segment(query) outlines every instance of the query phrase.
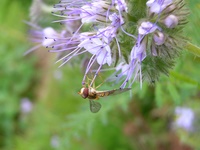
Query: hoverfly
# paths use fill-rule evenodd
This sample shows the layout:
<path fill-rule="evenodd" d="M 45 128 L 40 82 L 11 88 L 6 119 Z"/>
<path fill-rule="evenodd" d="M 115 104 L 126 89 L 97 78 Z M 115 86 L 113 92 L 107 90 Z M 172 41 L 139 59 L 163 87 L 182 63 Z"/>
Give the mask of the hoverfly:
<path fill-rule="evenodd" d="M 86 88 L 88 87 L 85 87 L 81 88 L 80 92 L 77 93 L 82 96 L 82 98 L 86 99 L 87 98 L 89 99 L 90 107 L 91 112 L 95 113 L 99 111 L 101 109 L 101 105 L 100 103 L 95 101 L 96 100 L 97 100 L 101 97 L 103 97 L 111 95 L 119 94 L 127 91 L 131 89 L 131 88 L 118 89 L 103 91 L 98 91 L 94 88 L 90 87 Z"/>

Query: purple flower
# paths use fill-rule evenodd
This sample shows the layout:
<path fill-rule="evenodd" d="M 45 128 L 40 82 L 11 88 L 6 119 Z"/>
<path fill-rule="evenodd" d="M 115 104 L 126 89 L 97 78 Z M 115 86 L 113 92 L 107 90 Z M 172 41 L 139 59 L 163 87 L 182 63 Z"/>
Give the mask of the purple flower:
<path fill-rule="evenodd" d="M 153 13 L 159 14 L 160 13 L 169 5 L 174 1 L 172 0 L 148 0 L 146 4 L 150 9 L 150 12 Z"/>
<path fill-rule="evenodd" d="M 193 124 L 195 117 L 194 111 L 192 109 L 185 107 L 176 107 L 175 111 L 176 119 L 174 123 L 175 127 L 181 128 L 186 130 L 187 131 L 192 131 L 193 129 Z"/>
<path fill-rule="evenodd" d="M 45 47 L 50 46 L 56 41 L 54 39 L 58 37 L 58 33 L 52 28 L 50 27 L 45 28 L 42 32 L 43 32 L 43 40 L 42 45 Z"/>
<path fill-rule="evenodd" d="M 142 75 L 141 64 L 144 59 L 145 59 L 146 55 L 147 38 L 143 38 L 142 40 L 139 40 L 138 41 L 132 49 L 131 51 L 131 55 L 130 60 L 129 67 L 127 71 L 126 78 L 121 86 L 121 88 L 124 88 L 128 82 L 130 82 L 129 87 L 131 87 L 131 86 L 138 77 L 139 77 L 139 80 L 141 84 L 141 88 L 142 86 Z M 140 37 L 138 37 L 138 39 L 142 38 Z"/>
<path fill-rule="evenodd" d="M 141 35 L 146 35 L 151 33 L 158 29 L 158 26 L 157 25 L 150 22 L 142 22 L 138 29 L 138 33 Z"/>
<path fill-rule="evenodd" d="M 115 0 L 116 8 L 117 10 L 123 12 L 124 10 L 127 14 L 128 11 L 128 8 L 126 2 L 123 0 Z"/>
<path fill-rule="evenodd" d="M 54 148 L 59 148 L 60 144 L 60 141 L 58 136 L 56 135 L 55 135 L 51 137 L 51 141 L 50 142 L 52 143 L 50 143 L 53 149 Z"/>
<path fill-rule="evenodd" d="M 21 112 L 25 114 L 27 114 L 31 112 L 32 110 L 32 106 L 33 108 L 32 103 L 28 98 L 23 98 L 21 101 L 20 108 L 21 106 Z"/>
<path fill-rule="evenodd" d="M 86 5 L 85 5 L 81 7 L 82 10 L 80 14 L 80 18 L 82 18 L 81 21 L 83 23 L 88 23 L 100 21 L 106 21 L 106 16 L 105 16 L 106 11 L 102 8 L 104 7 L 101 7 L 101 3 L 98 4 Z M 104 15 L 100 15 L 100 14 L 104 14 Z"/>

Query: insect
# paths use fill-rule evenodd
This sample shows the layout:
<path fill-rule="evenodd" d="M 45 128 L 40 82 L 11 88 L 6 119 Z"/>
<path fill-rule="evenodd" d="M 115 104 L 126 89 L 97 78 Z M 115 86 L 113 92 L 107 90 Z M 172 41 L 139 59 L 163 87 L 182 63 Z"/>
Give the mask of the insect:
<path fill-rule="evenodd" d="M 97 100 L 101 97 L 103 97 L 111 95 L 119 94 L 127 91 L 131 89 L 132 88 L 116 89 L 104 91 L 98 91 L 94 88 L 90 87 L 84 87 L 82 88 L 81 88 L 80 92 L 77 93 L 82 96 L 82 98 L 86 99 L 87 98 L 89 99 L 90 107 L 91 112 L 95 113 L 99 111 L 101 109 L 101 105 L 100 103 L 95 101 L 96 100 Z"/>

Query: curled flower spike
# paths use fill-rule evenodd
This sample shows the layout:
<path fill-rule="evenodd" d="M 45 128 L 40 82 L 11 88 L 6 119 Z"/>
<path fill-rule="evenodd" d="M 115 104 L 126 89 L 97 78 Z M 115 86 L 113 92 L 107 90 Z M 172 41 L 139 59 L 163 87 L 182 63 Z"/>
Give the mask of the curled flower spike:
<path fill-rule="evenodd" d="M 151 83 L 159 78 L 160 73 L 168 74 L 168 71 L 174 63 L 174 58 L 176 58 L 180 52 L 186 41 L 182 34 L 184 27 L 187 22 L 188 11 L 183 0 L 141 0 L 140 4 L 138 1 L 115 0 L 61 0 L 58 4 L 54 5 L 54 15 L 62 18 L 53 22 L 58 22 L 64 25 L 62 30 L 58 32 L 51 28 L 42 29 L 40 32 L 32 32 L 32 35 L 39 35 L 35 41 L 40 42 L 40 45 L 51 48 L 50 52 L 55 52 L 61 54 L 61 56 L 57 62 L 61 62 L 60 66 L 62 66 L 71 60 L 71 59 L 81 55 L 87 56 L 88 62 L 85 68 L 85 72 L 81 83 L 84 84 L 88 74 L 96 63 L 98 65 L 97 69 L 92 71 L 95 73 L 91 81 L 90 86 L 94 83 L 95 79 L 102 70 L 110 70 L 115 69 L 115 72 L 107 79 L 110 81 L 119 84 L 120 88 L 131 87 L 135 81 L 139 81 L 141 88 L 143 80 L 147 80 Z"/>
<path fill-rule="evenodd" d="M 95 61 L 100 65 L 96 72 L 94 78 L 91 83 L 92 85 L 99 72 L 103 65 L 108 64 L 106 65 L 110 66 L 112 62 L 112 54 L 110 45 L 114 42 L 119 43 L 116 37 L 119 29 L 124 23 L 123 19 L 121 15 L 117 14 L 120 11 L 126 11 L 127 9 L 126 5 L 120 6 L 119 8 L 119 4 L 123 4 L 126 2 L 122 1 L 113 1 L 110 3 L 105 1 L 101 1 L 90 3 L 81 3 L 84 5 L 79 6 L 79 8 L 74 7 L 69 9 L 70 6 L 66 6 L 65 1 L 62 1 L 61 4 L 55 5 L 61 7 L 62 15 L 68 14 L 66 21 L 63 20 L 62 22 L 68 22 L 72 20 L 79 20 L 83 23 L 65 45 L 68 45 L 75 40 L 79 41 L 76 49 L 74 49 L 70 55 L 65 56 L 58 61 L 65 59 L 65 61 L 62 65 L 67 62 L 72 58 L 80 54 L 87 52 L 93 55 L 92 56 L 86 68 L 85 75 L 82 82 L 84 85 L 86 77 L 92 66 Z M 96 22 L 100 24 L 100 28 L 95 32 L 86 32 L 78 33 L 81 28 L 83 24 L 93 22 L 94 23 Z M 118 45 L 118 52 L 121 56 L 120 48 Z M 64 5 L 66 7 L 63 9 Z M 115 3 L 115 8 L 114 6 Z"/>

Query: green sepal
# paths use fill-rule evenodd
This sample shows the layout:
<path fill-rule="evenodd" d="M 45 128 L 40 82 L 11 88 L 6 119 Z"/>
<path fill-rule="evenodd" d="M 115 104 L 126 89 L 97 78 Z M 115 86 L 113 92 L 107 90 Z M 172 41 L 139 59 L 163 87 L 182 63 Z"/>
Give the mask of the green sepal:
<path fill-rule="evenodd" d="M 169 74 L 169 69 L 171 69 L 174 65 L 174 60 L 169 58 L 161 57 L 149 57 L 145 58 L 145 59 L 142 64 L 142 69 L 143 79 L 147 81 L 151 84 L 153 84 L 158 80 L 161 73 L 162 73 L 168 76 Z"/>

